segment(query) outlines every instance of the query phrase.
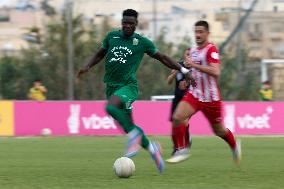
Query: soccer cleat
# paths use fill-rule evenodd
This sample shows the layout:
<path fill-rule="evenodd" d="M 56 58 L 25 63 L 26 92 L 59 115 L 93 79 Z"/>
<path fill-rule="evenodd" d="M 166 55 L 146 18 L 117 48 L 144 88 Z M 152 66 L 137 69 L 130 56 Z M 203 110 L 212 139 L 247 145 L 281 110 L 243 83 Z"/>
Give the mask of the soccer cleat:
<path fill-rule="evenodd" d="M 189 148 L 185 148 L 183 149 L 177 150 L 170 158 L 166 160 L 169 163 L 179 163 L 183 161 L 184 161 L 189 158 L 190 154 L 189 153 Z"/>
<path fill-rule="evenodd" d="M 233 151 L 233 159 L 237 165 L 240 165 L 241 157 L 241 141 L 239 140 L 236 141 L 236 146 L 234 150 Z"/>
<path fill-rule="evenodd" d="M 124 156 L 129 158 L 135 156 L 138 152 L 140 150 L 140 146 L 142 137 L 138 130 L 133 130 L 129 133 L 128 134 L 129 137 L 126 149 L 126 152 Z"/>
<path fill-rule="evenodd" d="M 189 139 L 189 143 L 187 147 L 189 151 L 190 151 L 192 144 L 192 138 L 190 135 Z M 172 157 L 178 150 L 177 148 L 173 148 L 173 150 L 171 154 Z"/>
<path fill-rule="evenodd" d="M 174 147 L 172 153 L 171 151 L 171 156 L 172 156 L 176 153 L 177 149 L 175 148 Z"/>
<path fill-rule="evenodd" d="M 161 148 L 159 143 L 153 142 L 151 144 L 153 148 L 153 151 L 152 152 L 150 151 L 153 161 L 154 160 L 159 171 L 161 173 L 163 172 L 165 168 L 165 164 L 161 154 Z"/>

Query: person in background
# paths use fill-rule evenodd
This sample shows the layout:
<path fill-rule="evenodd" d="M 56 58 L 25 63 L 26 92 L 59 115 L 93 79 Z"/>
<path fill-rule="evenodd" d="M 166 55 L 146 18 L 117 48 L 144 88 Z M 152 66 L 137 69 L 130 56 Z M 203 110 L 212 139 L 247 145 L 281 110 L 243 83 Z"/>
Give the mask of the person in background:
<path fill-rule="evenodd" d="M 272 101 L 273 97 L 273 91 L 271 87 L 270 81 L 265 81 L 264 83 L 263 81 L 261 88 L 259 92 L 261 100 L 264 101 Z"/>
<path fill-rule="evenodd" d="M 42 83 L 40 79 L 36 79 L 33 83 L 33 87 L 31 87 L 29 91 L 28 98 L 31 100 L 43 101 L 46 100 L 46 95 L 45 95 L 47 91 L 46 87 L 42 85 Z"/>
<path fill-rule="evenodd" d="M 184 74 L 177 70 L 172 70 L 170 74 L 167 78 L 167 82 L 169 85 L 173 83 L 175 81 L 174 97 L 171 104 L 170 119 L 172 123 L 172 134 L 173 150 L 172 155 L 173 155 L 179 150 L 180 150 L 185 146 L 186 146 L 186 150 L 189 150 L 191 146 L 192 141 L 191 138 L 189 131 L 188 123 L 188 119 L 187 118 L 184 122 L 185 127 L 174 127 L 173 123 L 173 119 L 172 117 L 175 110 L 178 104 L 181 100 L 188 89 L 189 85 L 189 84 L 185 79 Z M 184 66 L 183 61 L 178 62 L 182 66 Z"/>

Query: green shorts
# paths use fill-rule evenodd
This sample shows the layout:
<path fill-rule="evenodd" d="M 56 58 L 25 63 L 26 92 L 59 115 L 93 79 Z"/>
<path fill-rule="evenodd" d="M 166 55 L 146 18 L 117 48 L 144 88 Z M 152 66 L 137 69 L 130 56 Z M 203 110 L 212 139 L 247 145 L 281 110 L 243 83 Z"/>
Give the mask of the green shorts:
<path fill-rule="evenodd" d="M 132 109 L 132 103 L 137 99 L 138 95 L 138 89 L 137 85 L 131 84 L 127 84 L 129 85 L 119 86 L 113 86 L 107 85 L 106 90 L 106 95 L 107 99 L 114 95 L 120 97 L 123 103 L 123 108 L 127 113 L 131 113 Z"/>

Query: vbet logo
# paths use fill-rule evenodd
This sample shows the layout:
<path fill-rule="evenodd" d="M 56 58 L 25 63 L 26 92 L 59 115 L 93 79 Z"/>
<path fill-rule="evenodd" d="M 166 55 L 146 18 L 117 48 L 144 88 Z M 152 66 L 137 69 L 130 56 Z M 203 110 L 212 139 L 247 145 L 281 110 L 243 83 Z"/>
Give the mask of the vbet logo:
<path fill-rule="evenodd" d="M 225 111 L 225 115 L 224 120 L 226 127 L 230 129 L 231 131 L 235 131 L 235 116 L 240 129 L 267 129 L 271 128 L 271 126 L 269 122 L 271 114 L 272 114 L 273 110 L 274 109 L 270 106 L 266 107 L 264 114 L 253 116 L 249 113 L 246 113 L 246 114 L 242 116 L 238 115 L 235 115 L 236 110 L 235 112 L 236 106 L 234 105 L 225 105 L 224 109 Z"/>
<path fill-rule="evenodd" d="M 111 117 L 107 116 L 105 116 L 101 117 L 95 114 L 90 115 L 92 116 L 86 117 L 82 117 L 80 116 L 81 106 L 78 104 L 71 104 L 70 107 L 70 114 L 67 121 L 68 128 L 70 133 L 73 134 L 78 134 L 80 131 L 80 124 L 82 119 L 83 127 L 84 129 L 89 130 L 109 129 L 117 129 L 117 127 L 114 122 L 114 121 Z"/>

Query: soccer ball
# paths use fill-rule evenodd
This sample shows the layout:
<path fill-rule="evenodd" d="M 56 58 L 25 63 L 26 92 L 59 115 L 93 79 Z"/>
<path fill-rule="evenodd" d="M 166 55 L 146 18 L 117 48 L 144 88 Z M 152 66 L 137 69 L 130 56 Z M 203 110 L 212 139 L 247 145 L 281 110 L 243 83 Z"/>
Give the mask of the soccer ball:
<path fill-rule="evenodd" d="M 125 157 L 121 157 L 117 159 L 116 160 L 114 163 L 113 168 L 116 175 L 121 178 L 128 178 L 133 175 L 133 174 L 135 171 L 135 165 L 133 161 L 129 158 Z"/>
<path fill-rule="evenodd" d="M 53 133 L 52 132 L 49 128 L 44 128 L 43 130 L 42 128 L 41 135 L 44 136 L 49 136 Z"/>

